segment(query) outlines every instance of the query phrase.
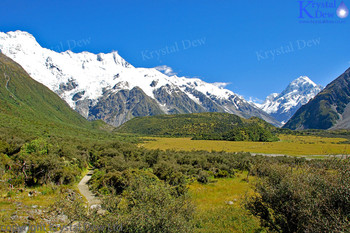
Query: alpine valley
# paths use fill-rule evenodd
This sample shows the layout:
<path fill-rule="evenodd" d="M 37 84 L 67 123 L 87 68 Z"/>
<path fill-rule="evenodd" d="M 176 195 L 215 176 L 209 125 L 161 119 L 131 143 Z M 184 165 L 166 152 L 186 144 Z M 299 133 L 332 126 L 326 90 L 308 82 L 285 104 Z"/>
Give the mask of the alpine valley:
<path fill-rule="evenodd" d="M 306 22 L 313 11 L 305 4 L 282 1 L 250 3 L 248 12 L 246 2 L 238 1 L 110 1 L 106 4 L 95 1 L 31 1 L 1 1 L 0 55 L 0 232 L 19 232 L 150 233 L 154 232 L 175 233 L 234 233 L 239 232 L 276 233 L 313 232 L 350 233 L 350 65 L 347 22 L 348 9 L 343 2 L 327 10 L 339 24 L 312 25 Z M 296 16 L 297 8 L 305 19 Z"/>
<path fill-rule="evenodd" d="M 96 120 L 100 119 L 114 126 L 118 126 L 134 117 L 165 114 L 195 113 L 206 112 L 225 112 L 248 118 L 253 116 L 258 117 L 276 126 L 281 126 L 280 122 L 275 119 L 265 112 L 231 91 L 214 84 L 207 83 L 197 78 L 187 78 L 174 75 L 169 76 L 159 71 L 155 68 L 136 68 L 123 59 L 117 52 L 94 54 L 88 52 L 76 53 L 69 51 L 58 53 L 40 46 L 34 37 L 29 33 L 20 31 L 0 33 L 0 51 L 21 65 L 32 78 L 43 84 L 56 93 L 74 109 L 88 120 Z"/>

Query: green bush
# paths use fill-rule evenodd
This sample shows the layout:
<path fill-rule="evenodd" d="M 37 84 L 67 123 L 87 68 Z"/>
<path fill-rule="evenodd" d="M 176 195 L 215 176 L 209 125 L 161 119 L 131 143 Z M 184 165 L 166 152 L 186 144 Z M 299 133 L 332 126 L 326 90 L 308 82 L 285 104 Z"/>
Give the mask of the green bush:
<path fill-rule="evenodd" d="M 209 182 L 209 176 L 208 172 L 202 171 L 201 170 L 197 177 L 197 181 L 201 183 L 205 184 Z"/>
<path fill-rule="evenodd" d="M 228 171 L 224 170 L 219 170 L 218 172 L 214 174 L 214 177 L 217 178 L 224 178 L 229 177 L 229 175 Z"/>
<path fill-rule="evenodd" d="M 59 202 L 54 205 L 55 210 L 68 216 L 71 221 L 89 222 L 97 226 L 102 226 L 102 228 L 96 229 L 88 229 L 84 232 L 111 232 L 108 228 L 112 225 L 117 225 L 124 232 L 191 232 L 193 228 L 192 223 L 194 209 L 187 195 L 178 196 L 177 192 L 168 184 L 160 180 L 150 172 L 132 169 L 109 176 L 109 178 L 115 177 L 119 180 L 115 183 L 123 183 L 122 191 L 118 193 L 111 193 L 103 198 L 102 207 L 106 212 L 102 215 L 97 213 L 96 211 L 92 211 L 88 214 L 83 207 L 83 203 L 80 197 L 73 193 L 69 192 L 63 196 Z"/>
<path fill-rule="evenodd" d="M 270 164 L 266 163 L 257 165 L 257 174 L 261 177 L 261 181 L 256 183 L 256 191 L 257 195 L 251 198 L 247 203 L 247 207 L 254 215 L 259 216 L 264 226 L 269 227 L 271 231 L 284 232 L 348 232 L 350 223 L 350 161 L 327 161 L 323 164 L 305 165 L 295 165 L 294 170 L 292 165 Z"/>
<path fill-rule="evenodd" d="M 114 197 L 110 196 L 104 201 L 102 206 L 108 211 L 107 216 L 113 216 L 115 222 L 119 222 L 123 227 L 123 232 L 190 232 L 192 228 L 191 221 L 193 213 L 193 208 L 186 195 L 179 196 L 175 193 L 173 188 L 156 177 L 150 173 L 138 171 L 129 171 L 127 176 L 132 180 L 119 196 Z M 111 217 L 104 217 L 110 222 Z"/>

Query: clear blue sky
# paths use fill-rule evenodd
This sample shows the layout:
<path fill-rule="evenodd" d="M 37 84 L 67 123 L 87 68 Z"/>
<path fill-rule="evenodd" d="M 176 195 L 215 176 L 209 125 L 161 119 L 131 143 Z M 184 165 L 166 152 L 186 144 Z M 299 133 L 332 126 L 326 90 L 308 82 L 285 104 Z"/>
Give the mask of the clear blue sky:
<path fill-rule="evenodd" d="M 95 53 L 118 50 L 120 55 L 136 67 L 153 67 L 161 65 L 171 66 L 180 76 L 198 77 L 208 82 L 225 82 L 232 83 L 226 87 L 247 98 L 252 97 L 263 99 L 272 92 L 279 92 L 291 81 L 301 75 L 307 75 L 318 84 L 325 85 L 350 67 L 350 16 L 345 19 L 343 23 L 328 23 L 316 24 L 300 22 L 300 10 L 305 20 L 311 20 L 307 14 L 315 14 L 315 8 L 306 7 L 296 0 L 253 0 L 249 1 L 201 0 L 115 0 L 111 1 L 69 0 L 0 0 L 0 31 L 24 30 L 34 35 L 42 46 L 59 51 L 70 49 L 75 52 L 88 51 Z M 335 0 L 315 0 L 315 2 L 331 4 Z M 277 53 L 279 48 L 279 55 L 274 58 L 270 51 Z M 350 7 L 350 0 L 344 0 L 345 4 Z M 322 12 L 336 11 L 326 8 Z M 293 49 L 286 48 L 291 42 Z M 336 0 L 337 6 L 342 1 Z M 305 45 L 310 39 L 309 46 Z"/>

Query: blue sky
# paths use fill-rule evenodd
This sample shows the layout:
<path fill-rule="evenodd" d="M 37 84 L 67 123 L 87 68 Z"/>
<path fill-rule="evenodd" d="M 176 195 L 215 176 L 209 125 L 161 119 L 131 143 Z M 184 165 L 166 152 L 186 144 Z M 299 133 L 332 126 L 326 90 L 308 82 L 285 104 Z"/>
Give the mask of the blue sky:
<path fill-rule="evenodd" d="M 335 2 L 338 6 L 342 1 L 315 0 L 313 5 L 307 5 L 308 1 L 284 0 L 219 1 L 209 0 L 129 0 L 125 1 L 55 0 L 0 0 L 0 31 L 24 30 L 34 35 L 42 46 L 58 51 L 70 49 L 75 52 L 88 51 L 95 53 L 117 50 L 119 54 L 136 67 L 154 67 L 162 65 L 170 66 L 180 76 L 198 77 L 208 82 L 223 82 L 230 83 L 227 88 L 247 98 L 252 97 L 263 99 L 272 92 L 280 92 L 289 82 L 302 75 L 307 75 L 318 84 L 325 85 L 337 77 L 350 66 L 350 15 L 339 24 L 340 17 L 330 15 L 327 23 L 309 23 L 316 20 L 316 14 L 334 14 L 335 10 L 331 5 Z M 344 0 L 344 3 L 350 7 L 350 0 Z"/>

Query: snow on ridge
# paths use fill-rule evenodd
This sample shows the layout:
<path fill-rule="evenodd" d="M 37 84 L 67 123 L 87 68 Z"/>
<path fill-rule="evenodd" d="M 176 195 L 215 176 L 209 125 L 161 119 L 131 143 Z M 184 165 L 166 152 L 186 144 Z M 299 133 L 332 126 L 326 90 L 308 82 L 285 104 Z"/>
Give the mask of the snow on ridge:
<path fill-rule="evenodd" d="M 300 76 L 300 77 L 296 79 L 293 81 L 291 82 L 294 83 L 308 83 L 314 86 L 317 86 L 317 84 L 316 84 L 307 76 Z"/>
<path fill-rule="evenodd" d="M 17 62 L 36 80 L 42 83 L 57 93 L 61 85 L 71 81 L 77 84 L 75 88 L 62 94 L 67 103 L 74 108 L 76 103 L 71 99 L 75 93 L 85 91 L 83 98 L 94 99 L 99 98 L 102 94 L 104 88 L 112 88 L 119 83 L 128 83 L 128 89 L 139 87 L 149 96 L 154 99 L 153 91 L 158 88 L 167 84 L 178 87 L 185 86 L 192 88 L 202 93 L 206 96 L 227 99 L 231 96 L 236 94 L 220 85 L 205 82 L 197 78 L 177 77 L 171 70 L 168 75 L 164 74 L 155 68 L 135 68 L 121 57 L 117 52 L 95 54 L 88 52 L 75 53 L 70 50 L 58 53 L 52 50 L 41 47 L 34 37 L 30 33 L 21 31 L 17 31 L 5 33 L 0 32 L 0 50 L 5 54 Z M 191 94 L 184 91 L 190 98 L 198 102 L 198 99 Z"/>

